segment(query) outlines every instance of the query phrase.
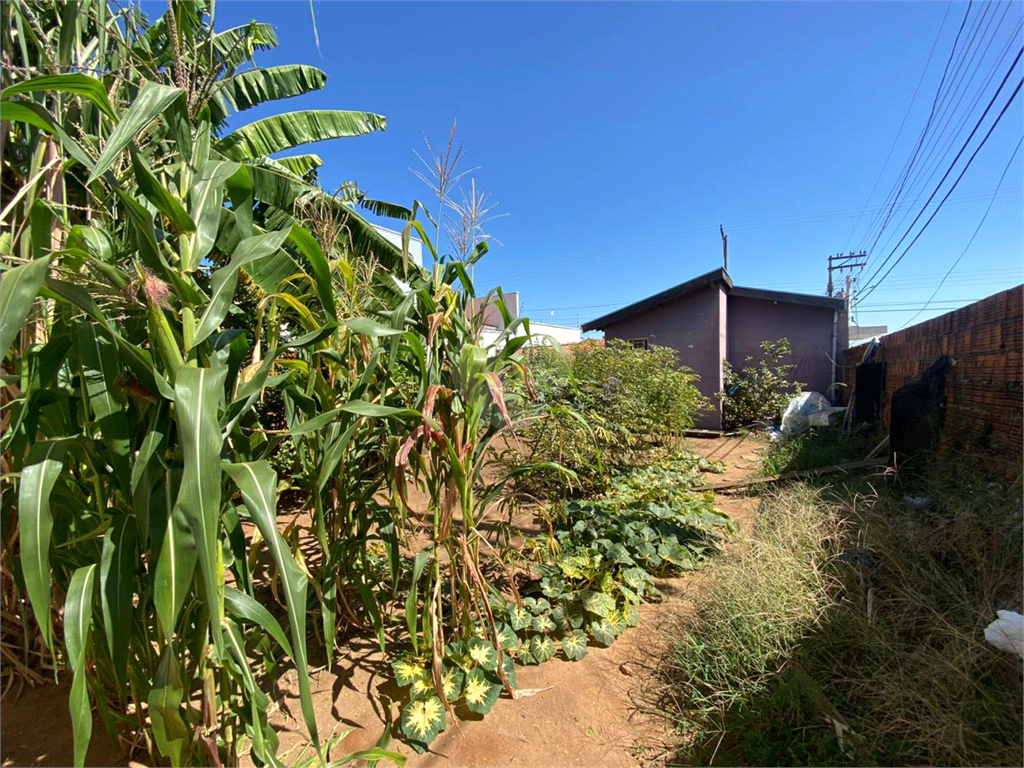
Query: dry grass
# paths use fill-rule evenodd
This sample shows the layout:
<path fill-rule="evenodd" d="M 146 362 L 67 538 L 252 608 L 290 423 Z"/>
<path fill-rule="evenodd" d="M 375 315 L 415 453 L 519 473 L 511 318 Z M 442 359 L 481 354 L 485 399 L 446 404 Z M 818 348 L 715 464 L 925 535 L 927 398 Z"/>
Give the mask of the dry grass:
<path fill-rule="evenodd" d="M 736 557 L 724 564 L 678 637 L 663 670 L 666 703 L 687 739 L 679 759 L 690 764 L 839 765 L 1022 765 L 1021 661 L 986 644 L 982 631 L 1000 609 L 1022 610 L 1022 518 L 1020 485 L 988 480 L 958 464 L 880 484 L 859 480 L 818 489 L 799 484 L 764 498 L 755 532 Z M 904 498 L 919 495 L 933 500 L 929 508 L 919 511 Z"/>

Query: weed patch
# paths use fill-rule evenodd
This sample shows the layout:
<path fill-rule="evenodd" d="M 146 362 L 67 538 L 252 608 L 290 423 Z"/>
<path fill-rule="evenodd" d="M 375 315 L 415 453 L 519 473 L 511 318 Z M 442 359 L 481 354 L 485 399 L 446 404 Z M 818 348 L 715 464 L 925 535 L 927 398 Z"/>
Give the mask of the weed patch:
<path fill-rule="evenodd" d="M 1020 765 L 1022 756 L 1021 661 L 986 644 L 982 631 L 1000 608 L 1021 609 L 1022 564 L 1020 487 L 997 482 L 953 465 L 878 487 L 859 479 L 817 489 L 798 484 L 765 497 L 754 532 L 735 557 L 717 567 L 713 583 L 698 599 L 696 614 L 682 625 L 664 669 L 664 709 L 671 711 L 686 740 L 678 759 L 685 764 L 784 765 Z M 929 504 L 919 509 L 904 499 L 909 496 L 928 498 Z"/>

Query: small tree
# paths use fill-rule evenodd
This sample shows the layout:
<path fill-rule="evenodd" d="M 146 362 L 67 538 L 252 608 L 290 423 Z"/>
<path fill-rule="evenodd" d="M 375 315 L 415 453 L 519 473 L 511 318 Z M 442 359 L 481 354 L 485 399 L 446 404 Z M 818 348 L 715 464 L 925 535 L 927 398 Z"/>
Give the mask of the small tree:
<path fill-rule="evenodd" d="M 760 360 L 748 355 L 742 369 L 737 371 L 728 361 L 724 361 L 724 391 L 718 393 L 723 402 L 723 420 L 725 428 L 735 428 L 777 417 L 793 395 L 802 390 L 805 384 L 791 380 L 790 375 L 797 365 L 781 361 L 792 352 L 787 338 L 782 338 L 777 341 L 764 341 L 761 345 L 762 354 Z"/>

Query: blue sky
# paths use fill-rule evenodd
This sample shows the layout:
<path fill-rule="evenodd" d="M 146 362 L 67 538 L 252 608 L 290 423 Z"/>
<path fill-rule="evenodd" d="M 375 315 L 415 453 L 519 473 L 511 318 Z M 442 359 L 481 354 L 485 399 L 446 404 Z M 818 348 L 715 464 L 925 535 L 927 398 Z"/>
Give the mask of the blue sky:
<path fill-rule="evenodd" d="M 415 198 L 429 203 L 428 190 L 412 175 L 425 134 L 437 147 L 456 118 L 468 168 L 506 215 L 489 228 L 498 241 L 475 271 L 480 293 L 495 285 L 521 292 L 523 312 L 536 320 L 576 325 L 721 265 L 720 223 L 730 237 L 730 272 L 737 284 L 823 294 L 827 255 L 873 245 L 871 226 L 921 134 L 967 4 L 958 2 L 872 3 L 314 3 L 321 47 L 317 47 L 306 2 L 221 2 L 217 4 L 217 27 L 225 29 L 253 18 L 274 24 L 282 46 L 258 57 L 259 64 L 307 63 L 329 75 L 326 90 L 246 114 L 246 120 L 283 109 L 332 108 L 375 111 L 388 117 L 387 132 L 312 147 L 326 161 L 321 176 L 325 189 L 353 179 L 373 197 L 408 204 Z M 1024 131 L 1019 95 L 943 209 L 891 274 L 857 308 L 860 323 L 898 328 L 915 316 L 965 247 L 991 202 L 987 219 L 957 267 L 917 321 L 1022 282 L 1022 155 L 1018 152 L 997 196 L 992 194 Z M 933 118 L 934 144 L 926 144 L 907 186 L 907 203 L 898 209 L 869 257 L 868 277 L 894 247 L 942 175 L 1021 46 L 1021 5 L 974 3 L 960 43 L 967 50 L 956 90 Z M 1021 77 L 1020 65 L 939 199 Z"/>

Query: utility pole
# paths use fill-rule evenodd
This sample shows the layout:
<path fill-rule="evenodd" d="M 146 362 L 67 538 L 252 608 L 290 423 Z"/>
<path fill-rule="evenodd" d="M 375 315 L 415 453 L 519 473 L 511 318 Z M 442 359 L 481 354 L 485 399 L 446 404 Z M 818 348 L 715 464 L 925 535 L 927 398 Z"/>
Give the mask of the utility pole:
<path fill-rule="evenodd" d="M 858 253 L 851 252 L 845 255 L 840 254 L 828 256 L 828 273 L 827 296 L 834 296 L 834 289 L 833 272 L 851 272 L 856 269 L 863 269 L 866 265 L 867 254 L 864 250 Z M 846 297 L 849 298 L 852 279 L 848 274 L 846 282 Z"/>
<path fill-rule="evenodd" d="M 728 238 L 724 230 L 724 225 L 720 225 L 720 232 L 723 244 L 723 268 L 727 273 L 728 269 Z"/>

